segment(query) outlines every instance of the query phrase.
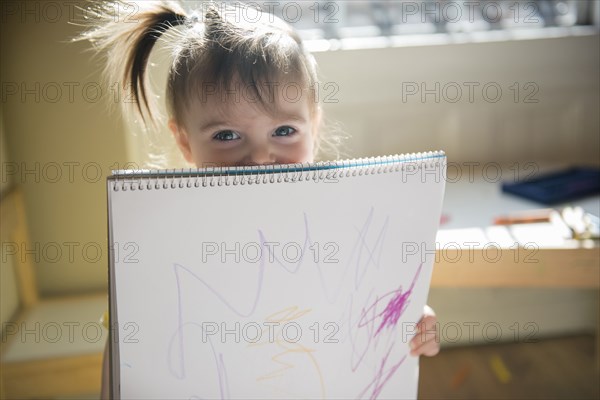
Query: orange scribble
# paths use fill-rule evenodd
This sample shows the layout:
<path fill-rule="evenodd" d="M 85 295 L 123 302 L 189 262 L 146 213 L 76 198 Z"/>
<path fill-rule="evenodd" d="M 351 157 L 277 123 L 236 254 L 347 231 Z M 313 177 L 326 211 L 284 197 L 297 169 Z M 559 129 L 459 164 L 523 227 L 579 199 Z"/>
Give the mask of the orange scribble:
<path fill-rule="evenodd" d="M 289 343 L 281 338 L 277 335 L 274 339 L 274 344 L 283 349 L 283 351 L 271 357 L 272 361 L 281 367 L 264 375 L 259 376 L 256 381 L 266 381 L 283 376 L 286 371 L 295 367 L 295 364 L 282 360 L 286 355 L 296 353 L 305 354 L 313 366 L 319 378 L 321 393 L 321 398 L 326 398 L 326 393 L 323 375 L 317 360 L 312 353 L 317 350 L 306 347 L 299 343 Z M 302 317 L 311 312 L 311 309 L 299 310 L 298 306 L 290 306 L 274 313 L 266 317 L 265 322 L 282 323 L 293 321 Z M 252 343 L 248 345 L 249 347 L 266 345 L 271 344 L 268 340 L 262 342 Z M 266 329 L 266 327 L 262 331 L 263 335 Z"/>

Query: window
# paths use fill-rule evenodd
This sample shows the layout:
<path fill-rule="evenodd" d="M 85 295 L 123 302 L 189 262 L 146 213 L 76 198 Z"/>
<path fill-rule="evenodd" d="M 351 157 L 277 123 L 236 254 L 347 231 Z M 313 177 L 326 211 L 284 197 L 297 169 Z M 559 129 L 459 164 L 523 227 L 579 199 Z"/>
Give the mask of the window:
<path fill-rule="evenodd" d="M 311 47 L 338 48 L 385 46 L 407 41 L 424 42 L 432 41 L 425 35 L 434 35 L 475 40 L 486 35 L 497 39 L 505 37 L 529 37 L 537 35 L 562 35 L 577 34 L 583 26 L 586 33 L 598 28 L 599 0 L 586 1 L 574 0 L 456 0 L 429 0 L 411 1 L 407 0 L 375 1 L 287 1 L 246 2 L 282 18 L 296 28 L 303 39 L 308 41 Z"/>

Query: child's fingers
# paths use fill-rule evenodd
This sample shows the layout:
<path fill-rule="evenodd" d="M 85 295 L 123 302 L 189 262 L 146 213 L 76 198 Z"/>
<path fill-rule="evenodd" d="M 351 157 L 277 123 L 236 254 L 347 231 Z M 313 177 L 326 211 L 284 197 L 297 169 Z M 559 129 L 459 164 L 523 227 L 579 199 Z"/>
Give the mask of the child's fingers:
<path fill-rule="evenodd" d="M 421 355 L 431 356 L 435 355 L 439 352 L 440 348 L 437 329 L 437 318 L 435 313 L 432 308 L 426 305 L 424 308 L 424 312 L 422 317 L 416 326 L 416 330 L 415 335 L 409 343 L 411 349 L 410 354 L 414 356 Z"/>
<path fill-rule="evenodd" d="M 424 316 L 431 316 L 435 317 L 436 315 L 434 311 L 429 305 L 425 305 L 424 308 Z"/>
<path fill-rule="evenodd" d="M 434 325 L 431 329 L 421 330 L 423 331 L 418 331 L 416 335 L 411 339 L 410 344 L 411 348 L 416 348 L 422 345 L 427 342 L 432 341 L 438 341 L 439 343 L 437 331 Z"/>
<path fill-rule="evenodd" d="M 416 326 L 415 337 L 412 339 L 415 341 L 420 341 L 424 342 L 431 337 L 437 335 L 437 318 L 434 316 L 424 316 Z"/>
<path fill-rule="evenodd" d="M 435 338 L 426 342 L 415 348 L 411 349 L 410 354 L 413 356 L 421 355 L 430 356 L 434 356 L 439 352 L 440 348 L 439 344 Z"/>
<path fill-rule="evenodd" d="M 426 305 L 425 304 L 423 314 L 421 318 L 417 324 L 417 331 L 423 330 L 430 329 L 434 326 L 437 321 L 437 319 L 436 315 L 434 311 L 430 306 Z"/>
<path fill-rule="evenodd" d="M 434 316 L 424 316 L 418 324 L 415 335 L 410 342 L 411 348 L 415 348 L 419 347 L 425 343 L 432 340 L 439 342 L 438 338 L 437 325 L 437 318 Z"/>
<path fill-rule="evenodd" d="M 427 316 L 423 316 L 419 323 L 417 325 L 417 332 L 427 331 L 435 329 L 435 327 L 437 322 L 437 318 L 433 315 L 425 315 Z"/>

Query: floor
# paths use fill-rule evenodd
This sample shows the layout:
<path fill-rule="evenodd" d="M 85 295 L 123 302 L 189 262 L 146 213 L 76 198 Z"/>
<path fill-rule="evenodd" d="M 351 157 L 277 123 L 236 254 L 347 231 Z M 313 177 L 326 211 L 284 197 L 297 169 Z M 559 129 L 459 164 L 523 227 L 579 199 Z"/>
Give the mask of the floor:
<path fill-rule="evenodd" d="M 600 374 L 597 368 L 595 337 L 591 335 L 544 339 L 534 343 L 513 343 L 450 348 L 443 349 L 436 357 L 421 357 L 420 372 L 419 399 L 598 399 L 600 395 Z M 98 399 L 98 393 L 85 396 L 64 397 L 61 399 Z"/>
<path fill-rule="evenodd" d="M 514 343 L 444 349 L 434 357 L 421 357 L 420 372 L 419 399 L 595 399 L 599 398 L 600 377 L 596 357 L 596 338 L 590 335 L 577 336 L 540 340 L 535 343 Z"/>

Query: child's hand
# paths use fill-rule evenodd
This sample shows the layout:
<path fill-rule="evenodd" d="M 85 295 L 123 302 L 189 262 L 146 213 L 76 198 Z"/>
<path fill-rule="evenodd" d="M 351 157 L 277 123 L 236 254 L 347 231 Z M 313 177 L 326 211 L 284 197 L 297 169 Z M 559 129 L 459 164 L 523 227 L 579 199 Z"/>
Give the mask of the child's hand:
<path fill-rule="evenodd" d="M 428 356 L 434 356 L 439 352 L 440 348 L 439 339 L 437 329 L 437 319 L 435 313 L 432 308 L 427 305 L 424 308 L 424 312 L 423 316 L 416 327 L 417 330 L 415 335 L 409 344 L 411 348 L 410 354 L 413 356 L 423 355 Z"/>

